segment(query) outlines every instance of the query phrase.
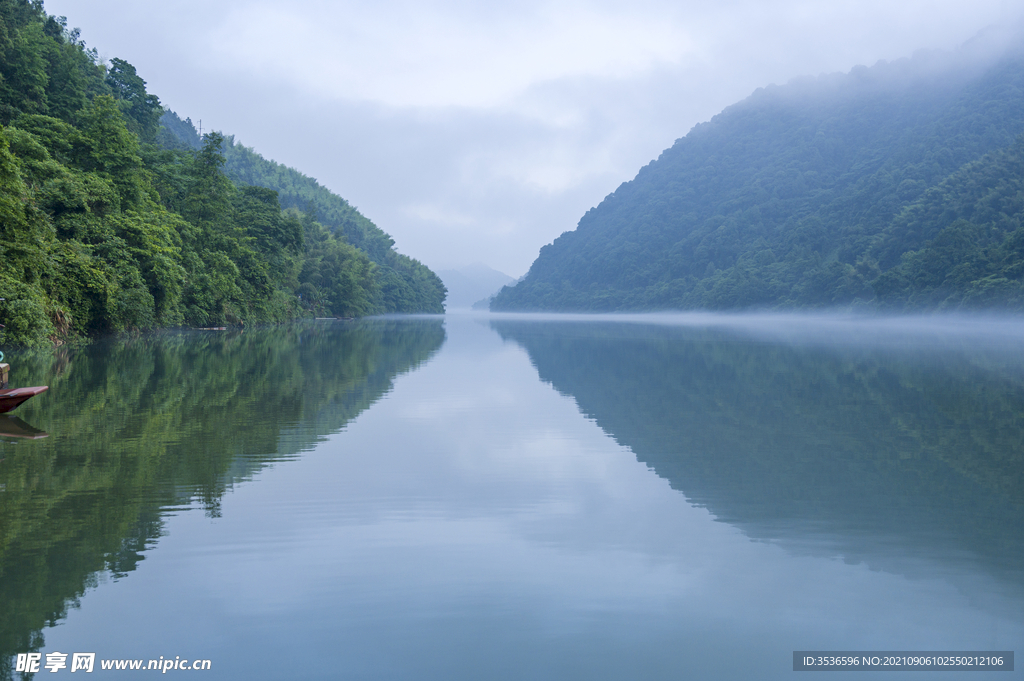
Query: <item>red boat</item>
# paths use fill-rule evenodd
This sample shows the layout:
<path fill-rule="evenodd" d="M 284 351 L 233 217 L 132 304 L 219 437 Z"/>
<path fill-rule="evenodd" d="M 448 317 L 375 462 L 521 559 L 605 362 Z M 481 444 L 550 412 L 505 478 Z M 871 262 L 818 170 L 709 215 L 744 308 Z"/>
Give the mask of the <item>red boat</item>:
<path fill-rule="evenodd" d="M 41 386 L 18 388 L 7 388 L 8 380 L 9 365 L 5 363 L 0 363 L 0 413 L 5 413 L 14 409 L 32 397 L 48 390 L 48 386 Z"/>
<path fill-rule="evenodd" d="M 32 397 L 48 390 L 48 386 L 29 387 L 8 389 L 0 389 L 0 413 L 5 413 L 14 409 Z"/>

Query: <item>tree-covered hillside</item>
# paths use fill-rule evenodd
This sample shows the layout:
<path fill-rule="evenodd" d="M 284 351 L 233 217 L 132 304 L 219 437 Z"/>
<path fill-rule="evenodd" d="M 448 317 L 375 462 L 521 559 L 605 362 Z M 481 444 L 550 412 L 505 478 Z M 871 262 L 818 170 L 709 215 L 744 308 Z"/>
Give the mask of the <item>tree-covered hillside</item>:
<path fill-rule="evenodd" d="M 320 185 L 318 181 L 294 169 L 264 158 L 253 149 L 236 143 L 233 137 L 227 137 L 225 152 L 225 174 L 236 184 L 263 187 L 277 192 L 282 206 L 311 214 L 320 223 L 366 254 L 378 266 L 377 275 L 381 289 L 382 305 L 387 312 L 442 312 L 446 292 L 440 278 L 418 261 L 397 252 L 392 238 L 341 197 Z M 163 127 L 159 140 L 162 146 L 172 149 L 198 148 L 201 139 L 190 118 L 183 121 L 174 111 L 166 111 L 161 120 Z"/>
<path fill-rule="evenodd" d="M 47 16 L 40 0 L 0 0 L 0 300 L 0 344 L 56 343 L 88 334 L 181 325 L 200 326 L 277 321 L 311 315 L 353 316 L 394 311 L 442 312 L 444 291 L 439 279 L 423 266 L 390 250 L 383 255 L 359 249 L 342 233 L 324 227 L 311 212 L 282 211 L 277 192 L 235 183 L 225 174 L 222 135 L 205 135 L 196 148 L 163 149 L 157 142 L 167 137 L 159 124 L 164 109 L 131 64 L 118 58 L 102 64 L 64 19 Z"/>
<path fill-rule="evenodd" d="M 592 310 L 858 306 L 888 309 L 953 308 L 983 306 L 1024 308 L 1024 234 L 1021 230 L 1024 144 L 1024 59 L 1019 50 L 996 59 L 977 56 L 982 40 L 951 55 L 931 54 L 762 89 L 691 131 L 581 219 L 577 228 L 544 247 L 522 283 L 503 289 L 491 305 L 494 310 Z"/>

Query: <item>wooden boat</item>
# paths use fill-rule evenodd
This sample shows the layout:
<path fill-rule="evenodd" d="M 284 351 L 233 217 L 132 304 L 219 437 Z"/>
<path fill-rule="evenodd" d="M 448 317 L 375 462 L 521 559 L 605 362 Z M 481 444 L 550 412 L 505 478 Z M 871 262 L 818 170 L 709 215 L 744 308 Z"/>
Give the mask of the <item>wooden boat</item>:
<path fill-rule="evenodd" d="M 48 390 L 48 386 L 36 386 L 34 387 L 29 387 L 0 390 L 0 413 L 5 413 L 14 409 L 32 397 Z"/>
<path fill-rule="evenodd" d="M 5 363 L 0 363 L 0 413 L 5 413 L 14 409 L 32 397 L 48 390 L 48 386 L 39 386 L 19 388 L 8 388 L 8 381 L 9 365 Z"/>

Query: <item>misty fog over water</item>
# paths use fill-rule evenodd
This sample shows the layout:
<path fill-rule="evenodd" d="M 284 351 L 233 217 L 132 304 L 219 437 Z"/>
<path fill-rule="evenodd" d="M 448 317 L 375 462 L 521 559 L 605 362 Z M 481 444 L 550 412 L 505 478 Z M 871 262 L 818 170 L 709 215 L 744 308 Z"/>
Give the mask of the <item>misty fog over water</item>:
<path fill-rule="evenodd" d="M 3 440 L 3 573 L 4 625 L 4 655 L 39 635 L 41 652 L 94 650 L 99 658 L 211 658 L 217 678 L 726 678 L 790 678 L 793 650 L 1008 650 L 1024 635 L 1024 500 L 1021 496 L 1024 391 L 1023 324 L 1012 318 L 923 317 L 903 319 L 821 315 L 461 315 L 297 325 L 235 334 L 195 333 L 146 337 L 72 350 L 51 360 L 41 355 L 25 371 L 49 382 L 56 399 L 25 405 L 23 422 L 50 434 L 43 440 Z M 234 398 L 218 399 L 230 375 Z"/>

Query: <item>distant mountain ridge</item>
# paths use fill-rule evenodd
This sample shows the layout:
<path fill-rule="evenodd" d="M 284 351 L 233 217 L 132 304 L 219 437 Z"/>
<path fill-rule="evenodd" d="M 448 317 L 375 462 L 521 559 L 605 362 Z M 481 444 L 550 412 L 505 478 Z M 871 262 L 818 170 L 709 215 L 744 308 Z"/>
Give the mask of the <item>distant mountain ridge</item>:
<path fill-rule="evenodd" d="M 581 218 L 577 228 L 544 247 L 522 283 L 503 289 L 492 302 L 491 310 L 585 310 L 716 309 L 844 306 L 895 309 L 993 307 L 1024 308 L 1024 232 L 1019 232 L 1024 211 L 1024 179 L 1017 170 L 1023 157 L 1020 137 L 1024 131 L 1024 59 L 1019 38 L 1000 58 L 982 55 L 987 45 L 980 39 L 951 54 L 934 53 L 763 89 L 692 130 Z"/>
<path fill-rule="evenodd" d="M 478 263 L 455 269 L 438 270 L 437 273 L 444 283 L 448 291 L 447 303 L 449 309 L 459 308 L 464 309 L 475 308 L 477 303 L 485 302 L 503 287 L 515 281 L 513 277 L 481 263 Z"/>

